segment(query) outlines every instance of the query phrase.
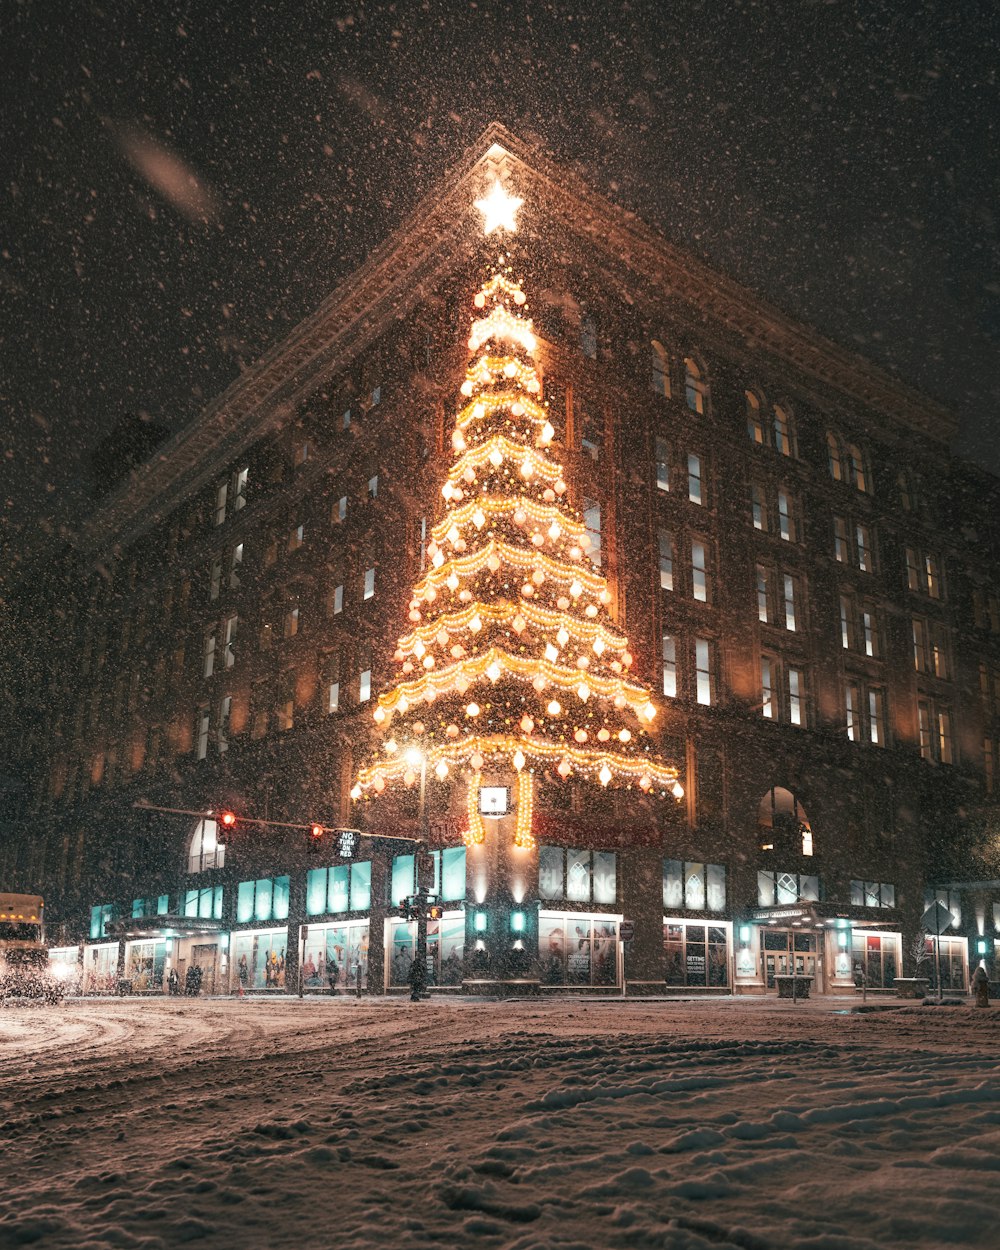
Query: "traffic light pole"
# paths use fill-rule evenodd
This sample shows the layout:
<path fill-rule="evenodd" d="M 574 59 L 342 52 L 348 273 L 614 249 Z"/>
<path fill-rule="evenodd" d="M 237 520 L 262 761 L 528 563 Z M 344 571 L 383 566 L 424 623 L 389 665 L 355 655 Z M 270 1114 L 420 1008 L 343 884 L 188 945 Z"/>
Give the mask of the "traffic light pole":
<path fill-rule="evenodd" d="M 427 983 L 426 967 L 427 947 L 427 908 L 426 887 L 421 878 L 425 858 L 427 853 L 428 837 L 426 814 L 426 777 L 427 761 L 425 755 L 421 761 L 418 807 L 418 825 L 420 837 L 415 856 L 415 880 L 416 890 L 419 900 L 417 922 L 415 961 L 418 965 L 416 974 L 413 978 L 411 1000 L 416 1001 L 425 994 Z"/>

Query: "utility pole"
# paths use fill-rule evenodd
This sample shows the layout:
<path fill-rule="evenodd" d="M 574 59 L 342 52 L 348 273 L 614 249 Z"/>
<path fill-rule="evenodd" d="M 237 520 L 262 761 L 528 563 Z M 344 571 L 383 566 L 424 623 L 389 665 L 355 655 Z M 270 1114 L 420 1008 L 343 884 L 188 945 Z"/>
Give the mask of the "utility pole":
<path fill-rule="evenodd" d="M 412 983 L 413 987 L 412 999 L 416 1002 L 426 989 L 427 919 L 428 887 L 421 878 L 426 870 L 425 863 L 428 851 L 428 834 L 426 810 L 426 783 L 427 757 L 421 752 L 418 806 L 418 826 L 419 836 L 415 856 L 415 879 L 417 902 L 417 925 L 415 959 L 418 969 Z"/>

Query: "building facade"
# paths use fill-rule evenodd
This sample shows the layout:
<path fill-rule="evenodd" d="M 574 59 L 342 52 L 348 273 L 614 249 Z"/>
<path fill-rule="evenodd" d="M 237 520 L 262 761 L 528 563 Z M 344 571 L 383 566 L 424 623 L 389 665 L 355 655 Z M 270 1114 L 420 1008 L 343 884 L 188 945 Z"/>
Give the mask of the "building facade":
<path fill-rule="evenodd" d="M 991 837 L 1000 733 L 1000 494 L 995 480 L 950 457 L 953 416 L 684 255 L 497 127 L 393 236 L 299 328 L 99 504 L 17 620 L 32 675 L 9 743 L 21 798 L 7 822 L 4 885 L 43 891 L 57 958 L 87 991 L 159 992 L 197 967 L 202 991 L 402 989 L 417 942 L 400 904 L 423 881 L 441 902 L 428 934 L 428 977 L 440 990 L 773 993 L 776 976 L 800 971 L 826 991 L 889 987 L 930 946 L 936 958 L 919 969 L 961 989 L 980 959 L 993 976 L 1000 896 L 972 857 Z M 497 176 L 526 200 L 514 255 L 525 276 L 554 443 L 635 655 L 635 670 L 657 695 L 656 747 L 680 771 L 681 801 L 537 776 L 531 852 L 514 850 L 514 813 L 490 820 L 484 844 L 466 846 L 463 783 L 427 777 L 422 814 L 416 788 L 396 802 L 352 803 L 352 782 L 370 750 L 374 698 L 385 688 L 453 454 L 450 440 L 483 250 L 472 203 Z M 931 902 L 948 910 L 928 937 Z"/>

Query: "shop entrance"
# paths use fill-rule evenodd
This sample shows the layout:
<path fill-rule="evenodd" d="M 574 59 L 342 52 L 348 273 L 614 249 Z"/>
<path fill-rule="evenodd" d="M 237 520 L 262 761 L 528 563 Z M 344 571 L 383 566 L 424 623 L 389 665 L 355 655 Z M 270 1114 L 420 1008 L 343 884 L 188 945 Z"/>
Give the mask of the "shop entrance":
<path fill-rule="evenodd" d="M 773 928 L 768 926 L 761 928 L 761 945 L 763 966 L 768 989 L 775 989 L 775 976 L 795 974 L 815 977 L 817 969 L 817 933 L 806 930 Z"/>
<path fill-rule="evenodd" d="M 216 991 L 216 975 L 218 956 L 218 944 L 192 945 L 192 966 L 200 969 L 202 974 L 200 992 L 204 995 L 213 995 Z"/>

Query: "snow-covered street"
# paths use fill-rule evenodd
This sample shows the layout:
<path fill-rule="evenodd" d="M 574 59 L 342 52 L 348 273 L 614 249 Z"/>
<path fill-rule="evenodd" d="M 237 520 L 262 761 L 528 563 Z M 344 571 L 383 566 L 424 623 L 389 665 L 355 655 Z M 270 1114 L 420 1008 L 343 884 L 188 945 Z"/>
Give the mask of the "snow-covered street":
<path fill-rule="evenodd" d="M 89 1001 L 0 1013 L 6 1185 L 0 1203 L 0 1244 L 54 1246 L 393 1246 L 468 1245 L 528 1247 L 847 1248 L 996 1244 L 996 1187 L 1000 1176 L 1000 1087 L 996 1066 L 1000 1011 L 920 1007 L 837 1015 L 828 1004 L 578 1001 L 519 1003 L 364 1001 Z"/>

